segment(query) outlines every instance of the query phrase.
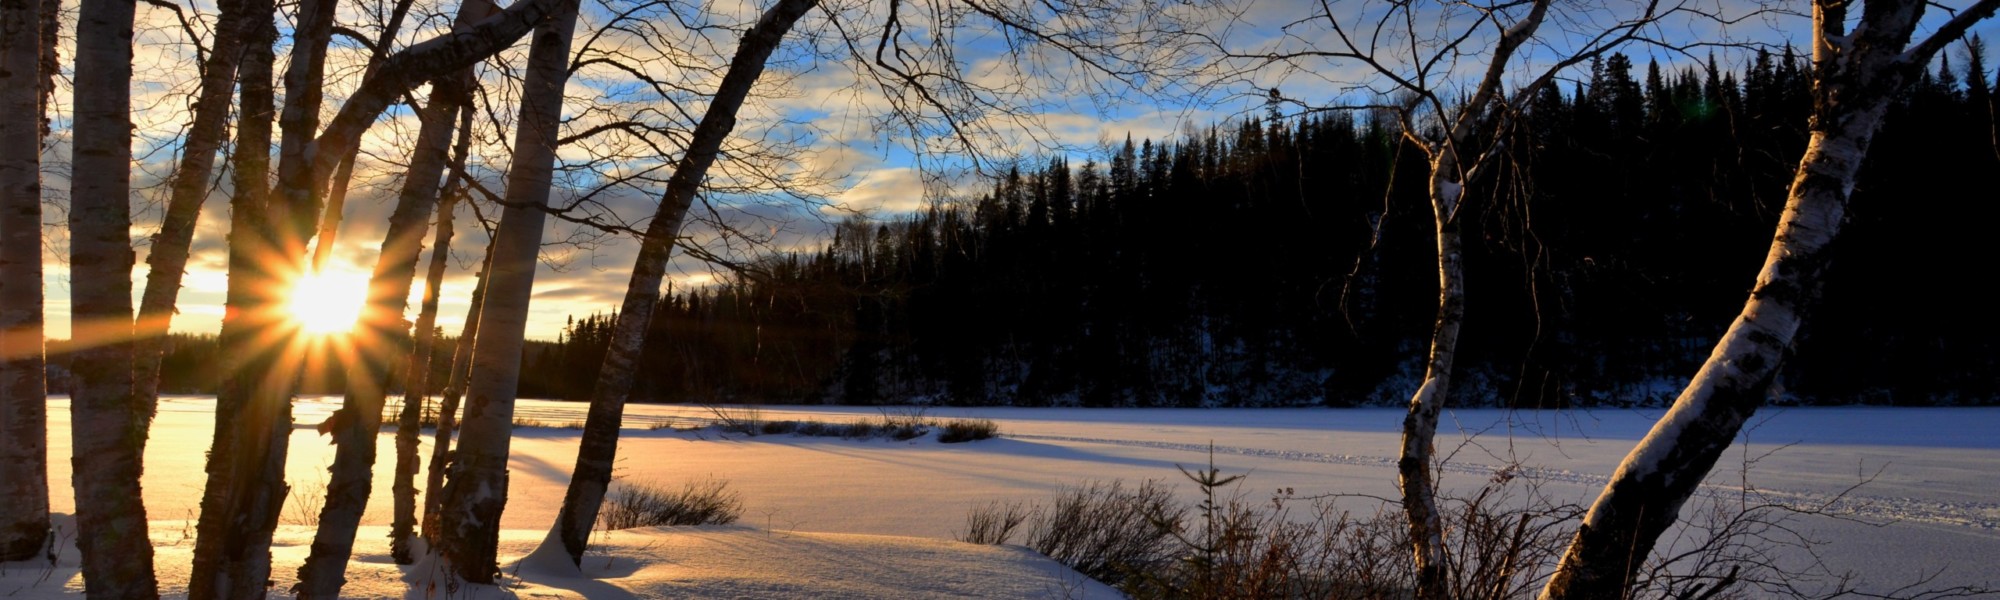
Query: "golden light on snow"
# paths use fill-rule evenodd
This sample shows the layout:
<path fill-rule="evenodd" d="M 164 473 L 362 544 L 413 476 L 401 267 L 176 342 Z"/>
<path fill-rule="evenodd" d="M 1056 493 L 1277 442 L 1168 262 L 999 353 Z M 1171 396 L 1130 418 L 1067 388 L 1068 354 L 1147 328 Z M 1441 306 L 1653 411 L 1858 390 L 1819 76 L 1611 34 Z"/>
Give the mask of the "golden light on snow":
<path fill-rule="evenodd" d="M 365 274 L 329 269 L 316 274 L 305 274 L 295 281 L 289 296 L 289 315 L 305 333 L 316 335 L 329 335 L 346 333 L 352 331 L 366 299 L 369 277 Z"/>

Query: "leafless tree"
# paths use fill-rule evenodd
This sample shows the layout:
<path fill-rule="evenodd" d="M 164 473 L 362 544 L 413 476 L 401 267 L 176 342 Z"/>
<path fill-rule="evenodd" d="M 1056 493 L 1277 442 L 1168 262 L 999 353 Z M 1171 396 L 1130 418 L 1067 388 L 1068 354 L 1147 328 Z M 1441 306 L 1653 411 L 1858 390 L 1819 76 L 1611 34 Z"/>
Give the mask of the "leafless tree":
<path fill-rule="evenodd" d="M 444 172 L 459 111 L 469 105 L 470 69 L 463 69 L 434 79 L 430 101 L 420 110 L 421 130 L 370 281 L 367 300 L 352 334 L 359 362 L 348 366 L 347 393 L 331 430 L 337 449 L 311 555 L 300 569 L 300 582 L 294 591 L 302 597 L 335 598 L 339 593 L 356 532 L 371 492 L 373 466 L 387 388 L 394 363 L 407 355 L 408 348 L 399 342 L 407 333 L 408 322 L 403 319 L 424 235 L 438 197 L 438 182 Z M 462 30 L 498 10 L 482 0 L 469 0 L 461 5 L 457 26 Z M 396 522 L 406 535 L 414 520 L 414 496 L 405 502 L 399 497 Z M 406 538 L 392 541 L 407 561 Z M 325 222 L 333 220 L 332 212 L 338 208 L 329 202 Z M 320 247 L 330 247 L 333 240 L 321 238 Z M 414 466 L 414 447 L 406 463 Z M 329 234 L 332 227 L 322 226 L 321 236 Z M 407 438 L 414 443 L 414 431 Z"/>
<path fill-rule="evenodd" d="M 1994 16 L 2000 0 L 1980 0 L 1964 5 L 1929 35 L 1913 42 L 1913 34 L 1932 3 L 1922 0 L 1865 0 L 1858 16 L 1849 16 L 1850 0 L 1817 0 L 1813 3 L 1812 72 L 1813 107 L 1808 145 L 1796 171 L 1771 247 L 1745 306 L 1669 411 L 1625 458 L 1584 519 L 1542 597 L 1551 600 L 1620 597 L 1642 561 L 1628 558 L 1649 556 L 1660 535 L 1678 519 L 1682 507 L 1770 393 L 1772 381 L 1817 294 L 1828 265 L 1828 247 L 1839 232 L 1857 174 L 1889 106 L 1945 46 L 1962 36 L 1975 22 Z"/>
<path fill-rule="evenodd" d="M 135 4 L 132 0 L 93 0 L 83 3 L 78 23 L 72 192 L 70 215 L 72 342 L 76 346 L 71 367 L 78 380 L 72 394 L 73 484 L 77 499 L 78 540 L 87 594 L 94 597 L 156 597 L 158 593 L 140 485 L 143 441 L 147 433 L 142 405 L 134 389 L 132 270 L 135 258 L 130 239 L 130 99 L 132 40 Z"/>
<path fill-rule="evenodd" d="M 1441 410 L 1448 396 L 1466 302 L 1460 230 L 1468 189 L 1501 168 L 1506 156 L 1505 138 L 1532 99 L 1566 70 L 1634 40 L 1642 40 L 1666 18 L 1705 15 L 1680 0 L 1651 0 L 1570 6 L 1546 0 L 1501 0 L 1469 3 L 1382 2 L 1355 7 L 1319 1 L 1315 14 L 1286 24 L 1284 37 L 1269 52 L 1234 52 L 1231 57 L 1248 63 L 1248 73 L 1336 71 L 1342 66 L 1359 65 L 1362 80 L 1342 83 L 1359 94 L 1357 101 L 1307 104 L 1270 87 L 1269 100 L 1319 110 L 1388 109 L 1400 123 L 1402 143 L 1424 154 L 1438 260 L 1439 306 L 1426 357 L 1424 378 L 1409 403 L 1403 426 L 1398 473 L 1404 511 L 1408 517 L 1420 599 L 1443 597 L 1446 562 L 1443 526 L 1436 503 L 1433 442 Z M 1474 82 L 1469 90 L 1460 87 L 1461 79 Z"/>
<path fill-rule="evenodd" d="M 28 0 L 0 3 L 0 562 L 30 559 L 45 546 L 49 533 L 49 489 L 47 471 L 47 408 L 45 383 L 43 259 L 40 160 L 42 129 L 40 104 L 42 35 L 41 2 Z"/>
<path fill-rule="evenodd" d="M 625 400 L 632 387 L 634 368 L 659 292 L 672 244 L 696 193 L 737 121 L 736 116 L 771 55 L 794 25 L 818 0 L 781 0 L 769 8 L 743 38 L 730 65 L 693 136 L 686 152 L 680 158 L 641 246 L 603 364 L 597 378 L 576 465 L 556 522 L 556 534 L 571 565 L 580 564 L 612 473 Z M 552 552 L 557 549 L 545 546 L 540 552 Z"/>
<path fill-rule="evenodd" d="M 341 158 L 388 106 L 420 83 L 463 68 L 504 49 L 550 13 L 555 0 L 524 0 L 464 30 L 435 37 L 385 57 L 377 71 L 359 84 L 321 129 L 318 118 L 327 40 L 331 35 L 331 0 L 313 0 L 301 5 L 292 48 L 276 184 L 265 191 L 262 167 L 239 165 L 231 241 L 230 310 L 222 328 L 222 351 L 229 376 L 218 396 L 216 439 L 212 449 L 190 594 L 197 598 L 260 594 L 269 574 L 269 541 L 286 491 L 282 474 L 290 423 L 289 400 L 297 380 L 291 374 L 302 350 L 283 311 L 287 282 L 306 268 L 306 247 L 318 221 L 321 195 Z M 247 115 L 239 127 L 239 149 L 270 148 L 269 140 L 244 142 L 241 133 L 254 125 Z M 240 112 L 250 116 L 257 106 L 246 100 Z M 248 60 L 240 77 L 249 82 Z M 238 156 L 262 153 L 238 150 Z"/>
<path fill-rule="evenodd" d="M 468 397 L 457 455 L 451 464 L 441 509 L 439 550 L 455 575 L 469 582 L 490 583 L 497 573 L 498 524 L 505 505 L 513 410 L 526 322 L 545 216 L 553 173 L 564 86 L 568 82 L 570 52 L 578 9 L 576 0 L 565 0 L 538 26 L 531 42 L 511 164 L 507 180 L 507 202 L 492 242 L 495 246 L 481 316 L 481 332 L 475 343 Z"/>
<path fill-rule="evenodd" d="M 199 87 L 180 152 L 180 160 L 169 180 L 170 195 L 159 230 L 153 235 L 147 257 L 148 274 L 139 309 L 136 384 L 141 398 L 148 406 L 146 414 L 149 421 L 158 402 L 160 366 L 191 248 L 196 223 L 209 192 L 216 157 L 227 137 L 227 121 L 238 68 L 253 19 L 246 13 L 244 0 L 223 0 L 218 3 L 217 35 L 201 66 Z"/>

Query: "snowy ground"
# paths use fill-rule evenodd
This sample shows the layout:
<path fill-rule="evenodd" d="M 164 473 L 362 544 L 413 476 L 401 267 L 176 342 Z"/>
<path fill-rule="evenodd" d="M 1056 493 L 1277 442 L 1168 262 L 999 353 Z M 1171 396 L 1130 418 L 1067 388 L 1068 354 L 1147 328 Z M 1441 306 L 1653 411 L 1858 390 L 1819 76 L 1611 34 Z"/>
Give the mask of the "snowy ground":
<path fill-rule="evenodd" d="M 751 437 L 645 429 L 645 423 L 713 417 L 702 407 L 634 406 L 621 446 L 620 478 L 673 483 L 711 476 L 727 480 L 746 502 L 745 518 L 734 528 L 618 533 L 586 563 L 594 580 L 565 579 L 527 569 L 515 582 L 517 596 L 916 597 L 974 594 L 987 597 L 1091 597 L 1108 592 L 1022 550 L 950 544 L 970 508 L 994 500 L 1043 500 L 1061 486 L 1100 479 L 1181 481 L 1176 465 L 1205 465 L 1211 455 L 1223 471 L 1250 474 L 1241 493 L 1256 499 L 1288 487 L 1301 496 L 1332 493 L 1395 496 L 1393 457 L 1401 411 L 1379 409 L 1141 410 L 969 408 L 930 410 L 930 417 L 981 416 L 999 421 L 1003 439 L 945 446 L 929 438 L 900 442 L 778 436 Z M 2000 583 L 2000 408 L 1767 408 L 1710 481 L 1711 496 L 1736 499 L 1746 482 L 1763 499 L 1802 505 L 1827 504 L 1866 523 L 1817 518 L 1802 521 L 1832 568 L 1855 571 L 1869 587 L 1887 590 L 1932 575 L 1930 586 Z M 1452 458 L 1442 471 L 1445 487 L 1476 488 L 1507 464 L 1556 500 L 1586 503 L 1659 412 L 1614 410 L 1544 413 L 1476 410 L 1449 412 L 1437 445 Z M 182 590 L 212 417 L 208 398 L 170 398 L 163 403 L 148 452 L 146 496 L 165 592 Z M 553 522 L 575 453 L 578 431 L 558 428 L 517 429 L 503 557 L 525 555 Z M 325 400 L 301 402 L 288 471 L 298 500 L 285 515 L 276 579 L 283 590 L 310 541 L 304 522 L 333 450 L 311 427 L 332 405 Z M 406 588 L 400 571 L 386 564 L 384 527 L 365 531 L 348 593 L 397 596 Z M 0 577 L 0 596 L 42 597 L 80 588 L 73 570 L 10 562 Z M 53 510 L 70 513 L 67 401 L 51 404 Z M 880 416 L 864 408 L 765 407 L 760 418 L 834 421 Z M 582 420 L 582 405 L 524 401 L 521 413 L 554 424 Z M 365 524 L 387 526 L 390 469 L 380 464 Z M 831 554 L 869 557 L 852 564 L 811 563 L 800 557 Z M 381 456 L 392 461 L 391 436 L 383 435 Z M 873 573 L 853 573 L 859 564 L 879 565 Z"/>

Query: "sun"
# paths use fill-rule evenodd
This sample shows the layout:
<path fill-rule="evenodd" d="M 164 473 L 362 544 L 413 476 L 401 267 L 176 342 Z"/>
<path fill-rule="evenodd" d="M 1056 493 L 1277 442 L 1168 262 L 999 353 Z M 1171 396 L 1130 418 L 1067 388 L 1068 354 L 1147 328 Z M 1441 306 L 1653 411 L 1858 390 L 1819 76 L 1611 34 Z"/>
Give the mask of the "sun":
<path fill-rule="evenodd" d="M 303 276 L 294 282 L 289 305 L 291 318 L 308 334 L 327 335 L 345 333 L 352 330 L 365 302 L 368 279 L 365 275 L 332 271 L 328 270 Z"/>

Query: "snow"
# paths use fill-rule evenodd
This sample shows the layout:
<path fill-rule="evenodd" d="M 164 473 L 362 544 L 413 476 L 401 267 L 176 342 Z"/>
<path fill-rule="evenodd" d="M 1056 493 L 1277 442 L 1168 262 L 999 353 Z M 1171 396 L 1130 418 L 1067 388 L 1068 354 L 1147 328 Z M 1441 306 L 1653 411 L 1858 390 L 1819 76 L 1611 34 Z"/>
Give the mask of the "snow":
<path fill-rule="evenodd" d="M 622 434 L 616 477 L 671 485 L 712 476 L 726 481 L 746 502 L 742 520 L 734 526 L 600 532 L 580 574 L 543 562 L 521 567 L 519 561 L 544 540 L 559 508 L 581 431 L 552 428 L 516 429 L 501 554 L 511 578 L 500 591 L 518 597 L 1097 597 L 1111 592 L 1021 547 L 972 546 L 951 541 L 971 508 L 996 500 L 1044 501 L 1058 488 L 1093 480 L 1163 480 L 1191 500 L 1195 493 L 1174 467 L 1205 465 L 1211 453 L 1224 474 L 1249 473 L 1239 492 L 1254 500 L 1286 486 L 1303 496 L 1336 492 L 1395 498 L 1395 461 L 1403 409 L 1114 409 L 934 408 L 929 417 L 979 416 L 999 422 L 1002 439 L 943 445 L 930 436 L 903 442 L 627 428 Z M 1711 498 L 1735 498 L 1746 482 L 1758 498 L 1796 504 L 1836 503 L 1838 510 L 1874 525 L 1819 518 L 1805 522 L 1832 568 L 1855 571 L 1868 589 L 1889 590 L 1941 571 L 1927 587 L 1964 584 L 2000 585 L 1989 561 L 2000 554 L 2000 481 L 1990 470 L 2000 459 L 2000 408 L 1766 408 L 1752 421 L 1703 491 Z M 1437 437 L 1442 492 L 1478 487 L 1508 465 L 1547 496 L 1587 505 L 1662 410 L 1565 411 L 1446 410 Z M 213 401 L 199 396 L 166 398 L 149 445 L 145 489 L 165 594 L 184 594 Z M 338 399 L 300 401 L 287 474 L 300 496 L 289 502 L 275 547 L 277 591 L 289 587 L 311 544 L 302 501 L 322 490 L 333 448 L 311 428 Z M 389 597 L 430 589 L 422 568 L 408 576 L 386 559 L 393 435 L 386 435 L 344 596 Z M 0 565 L 0 597 L 58 597 L 81 590 L 71 551 L 54 570 L 33 562 Z M 52 510 L 71 513 L 67 400 L 51 402 Z M 881 416 L 871 408 L 766 406 L 760 418 L 835 421 Z M 713 417 L 703 406 L 630 405 L 632 421 Z M 581 421 L 584 405 L 527 401 L 519 411 L 549 423 Z"/>
<path fill-rule="evenodd" d="M 500 549 L 505 573 L 497 585 L 452 584 L 444 569 L 434 561 L 403 568 L 390 561 L 386 526 L 362 527 L 341 598 L 591 598 L 789 598 L 858 599 L 903 598 L 1119 598 L 1118 592 L 1019 546 L 988 546 L 933 539 L 763 530 L 739 526 L 651 528 L 599 533 L 580 570 L 559 557 L 554 563 L 516 559 L 540 542 L 540 532 L 504 530 Z M 53 566 L 35 562 L 8 563 L 0 578 L 0 597 L 47 598 L 82 595 L 78 556 L 71 542 Z M 192 540 L 178 538 L 178 523 L 154 522 L 164 596 L 186 597 L 186 566 L 192 559 Z M 276 533 L 273 553 L 280 592 L 293 583 L 292 574 L 308 555 L 313 531 L 309 526 L 285 525 Z M 58 519 L 66 531 L 74 521 L 65 514 Z"/>

